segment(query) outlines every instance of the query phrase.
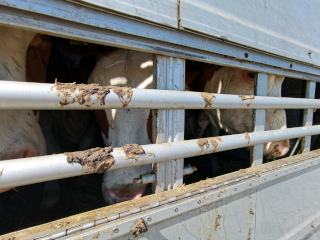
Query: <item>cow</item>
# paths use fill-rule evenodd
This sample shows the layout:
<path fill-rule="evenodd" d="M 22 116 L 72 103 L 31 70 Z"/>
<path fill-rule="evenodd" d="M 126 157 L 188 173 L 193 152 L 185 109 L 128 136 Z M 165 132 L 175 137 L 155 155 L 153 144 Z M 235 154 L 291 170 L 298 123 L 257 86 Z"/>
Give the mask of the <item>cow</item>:
<path fill-rule="evenodd" d="M 0 160 L 4 160 L 44 155 L 46 152 L 44 138 L 38 122 L 37 118 L 32 110 L 0 110 Z M 5 26 L 0 26 L 0 80 L 17 81 L 26 81 L 26 68 L 27 52 L 29 45 L 36 36 L 36 33 L 19 29 L 12 28 Z M 1 189 L 0 192 L 4 192 L 10 189 Z"/>
<path fill-rule="evenodd" d="M 120 49 L 117 49 L 107 54 L 98 58 L 95 68 L 89 78 L 89 83 L 97 83 L 101 85 L 110 85 L 125 86 L 137 88 L 146 88 L 148 89 L 153 87 L 153 58 L 152 54 Z M 152 139 L 151 130 L 151 111 L 147 109 L 130 109 L 126 110 L 110 109 L 95 111 L 101 129 L 104 142 L 106 146 L 121 147 L 127 144 L 135 143 L 140 145 L 145 144 L 150 144 Z M 137 184 L 133 184 L 133 179 L 140 176 L 142 174 L 149 173 L 152 169 L 151 165 L 145 165 L 143 166 L 127 168 L 105 172 L 103 176 L 102 190 L 105 201 L 110 204 L 116 203 L 132 199 L 138 198 L 145 194 L 148 190 L 147 185 Z"/>
<path fill-rule="evenodd" d="M 152 88 L 153 84 L 153 59 L 152 54 L 118 49 L 98 58 L 96 66 L 89 78 L 89 83 L 97 83 L 103 85 L 108 85 L 125 86 L 139 88 Z M 132 143 L 141 144 L 148 144 L 152 143 L 151 125 L 151 117 L 150 110 L 135 109 L 125 110 L 108 109 L 95 112 L 101 128 L 102 136 L 106 146 L 119 147 Z M 186 81 L 191 90 L 200 89 L 207 92 L 249 95 L 254 95 L 254 77 L 251 72 L 244 70 L 205 64 L 194 71 L 186 71 Z M 102 188 L 104 199 L 110 204 L 137 198 L 145 194 L 147 190 L 146 186 L 138 184 L 136 185 L 132 184 L 132 180 L 140 175 L 151 171 L 151 165 L 143 166 L 110 171 L 104 173 Z M 203 128 L 195 130 L 199 134 L 206 127 L 202 127 L 203 123 L 211 123 L 218 129 L 222 129 L 231 134 L 248 132 L 252 131 L 252 110 L 214 110 L 210 109 L 201 114 L 197 124 Z M 286 128 L 285 112 L 282 110 L 267 110 L 267 119 L 266 130 L 273 129 Z M 289 142 L 286 140 L 281 142 L 268 143 L 265 147 L 264 154 L 274 153 L 278 157 L 285 154 L 288 150 Z M 281 84 L 284 78 L 270 74 L 268 84 L 268 95 L 273 96 L 281 96 Z M 273 121 L 269 118 L 273 116 Z"/>
<path fill-rule="evenodd" d="M 250 95 L 254 95 L 254 89 L 255 73 L 250 71 L 228 67 L 213 66 L 208 64 L 194 63 L 190 63 L 189 66 L 190 72 L 196 72 L 195 77 L 187 83 L 201 92 L 206 92 L 222 94 Z M 199 114 L 197 121 L 197 128 L 194 135 L 196 139 L 202 136 L 208 124 L 212 124 L 217 131 L 222 130 L 229 134 L 235 134 L 249 132 L 253 131 L 252 122 L 253 111 L 249 109 L 206 109 Z M 286 115 L 284 110 L 274 109 L 266 109 L 266 117 L 265 130 L 286 129 Z M 284 156 L 289 150 L 289 140 L 282 140 L 284 141 L 271 142 L 264 144 L 263 155 L 275 158 Z M 284 77 L 271 74 L 268 77 L 268 83 L 267 96 L 277 97 L 281 97 L 281 87 L 284 80 Z M 192 86 L 192 84 L 196 84 L 196 86 Z"/>

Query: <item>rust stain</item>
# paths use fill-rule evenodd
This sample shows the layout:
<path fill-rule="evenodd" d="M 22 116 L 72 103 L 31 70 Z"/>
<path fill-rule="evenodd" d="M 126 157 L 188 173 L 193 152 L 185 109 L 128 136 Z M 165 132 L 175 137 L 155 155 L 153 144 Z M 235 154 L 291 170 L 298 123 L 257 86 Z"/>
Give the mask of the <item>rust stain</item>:
<path fill-rule="evenodd" d="M 219 228 L 220 230 L 220 222 L 219 221 L 221 217 L 221 215 L 220 215 L 216 212 L 215 226 L 215 230 L 216 232 Z"/>
<path fill-rule="evenodd" d="M 147 227 L 143 219 L 141 217 L 140 220 L 138 220 L 135 224 L 135 230 L 133 232 L 133 236 L 136 237 L 137 237 L 143 233 L 148 231 Z"/>
<path fill-rule="evenodd" d="M 67 156 L 67 162 L 70 163 L 74 162 L 77 163 L 81 164 L 81 166 L 86 166 L 93 169 L 93 171 L 97 173 L 101 173 L 107 170 L 113 165 L 115 161 L 113 156 L 111 153 L 113 149 L 111 148 L 113 147 L 108 147 L 104 148 L 95 148 L 83 151 L 73 152 L 69 153 L 65 153 Z"/>
<path fill-rule="evenodd" d="M 196 141 L 198 142 L 197 143 L 200 148 L 201 148 L 201 153 L 204 149 L 204 145 L 205 146 L 208 148 L 209 147 L 209 143 L 207 139 L 200 139 Z"/>
<path fill-rule="evenodd" d="M 202 92 L 201 95 L 203 98 L 206 105 L 205 104 L 205 108 L 211 107 L 214 102 L 215 97 L 216 99 L 215 95 L 205 92 Z"/>
<path fill-rule="evenodd" d="M 249 214 L 254 215 L 254 211 L 250 208 Z"/>
<path fill-rule="evenodd" d="M 244 136 L 248 141 L 248 144 L 250 144 L 250 137 L 247 131 L 246 133 L 245 131 Z"/>
<path fill-rule="evenodd" d="M 140 145 L 136 144 L 126 144 L 123 148 L 124 151 L 128 159 L 134 159 L 136 160 L 139 156 L 139 154 L 144 154 L 145 152 L 144 150 Z"/>
<path fill-rule="evenodd" d="M 251 236 L 252 228 L 250 228 L 248 234 L 247 240 L 251 240 Z"/>
<path fill-rule="evenodd" d="M 5 168 L 5 166 L 0 172 L 0 176 L 1 176 Z"/>

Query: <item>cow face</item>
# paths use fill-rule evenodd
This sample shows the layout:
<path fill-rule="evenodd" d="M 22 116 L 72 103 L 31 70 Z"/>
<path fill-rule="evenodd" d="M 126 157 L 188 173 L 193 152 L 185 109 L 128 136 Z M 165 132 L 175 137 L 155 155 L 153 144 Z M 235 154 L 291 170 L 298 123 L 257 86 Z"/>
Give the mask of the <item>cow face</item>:
<path fill-rule="evenodd" d="M 247 95 L 254 95 L 254 73 L 244 70 L 226 67 L 222 67 L 216 71 L 210 80 L 206 82 L 204 89 L 205 92 L 226 94 Z M 216 129 L 220 129 L 230 134 L 235 134 L 247 132 L 251 132 L 253 130 L 252 123 L 252 119 L 253 111 L 248 109 L 211 109 L 204 111 Z M 266 125 L 265 130 L 286 129 L 286 118 L 284 110 L 271 109 L 266 111 Z M 285 155 L 289 149 L 289 140 L 283 140 L 285 141 L 271 142 L 264 145 L 264 156 L 271 155 L 274 157 L 279 157 Z M 267 96 L 281 97 L 281 87 L 284 77 L 281 77 L 273 75 L 269 75 L 268 80 L 268 89 Z"/>
<path fill-rule="evenodd" d="M 96 83 L 103 85 L 125 86 L 139 88 L 152 88 L 153 74 L 153 58 L 151 54 L 125 50 L 116 50 L 101 57 L 98 61 L 89 79 L 89 83 Z M 126 144 L 130 144 L 134 143 L 139 145 L 151 143 L 150 122 L 151 124 L 150 110 L 136 109 L 108 109 L 104 111 L 96 111 L 96 115 L 101 129 L 105 145 L 115 147 L 122 147 Z M 147 185 L 137 184 L 133 184 L 133 179 L 138 177 L 143 174 L 148 173 L 152 170 L 151 165 L 146 165 L 135 167 L 109 171 L 105 172 L 103 178 L 102 190 L 104 198 L 108 204 L 116 203 L 140 197 L 146 193 L 147 189 Z"/>

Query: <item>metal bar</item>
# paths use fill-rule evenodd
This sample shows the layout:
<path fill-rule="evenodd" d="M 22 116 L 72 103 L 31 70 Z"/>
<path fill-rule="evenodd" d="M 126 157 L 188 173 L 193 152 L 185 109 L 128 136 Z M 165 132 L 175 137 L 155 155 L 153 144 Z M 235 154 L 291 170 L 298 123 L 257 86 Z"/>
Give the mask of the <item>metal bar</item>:
<path fill-rule="evenodd" d="M 318 68 L 303 63 L 266 54 L 225 42 L 200 35 L 177 29 L 173 31 L 169 28 L 149 24 L 144 22 L 122 17 L 103 11 L 82 7 L 76 4 L 68 3 L 67 8 L 65 1 L 57 0 L 48 0 L 44 2 L 40 2 L 35 0 L 12 0 L 10 1 L 0 0 L 0 23 L 26 28 L 38 32 L 42 32 L 51 35 L 91 42 L 99 44 L 108 45 L 170 56 L 211 63 L 248 69 L 259 72 L 271 73 L 296 78 L 309 80 L 320 81 Z"/>
<path fill-rule="evenodd" d="M 141 146 L 146 154 L 140 154 L 136 161 L 128 161 L 128 158 L 122 148 L 114 148 L 111 154 L 115 160 L 114 164 L 110 168 L 110 170 L 161 162 L 170 160 L 190 157 L 224 151 L 237 148 L 248 147 L 259 144 L 287 139 L 296 138 L 303 136 L 320 134 L 320 126 L 309 126 L 296 128 L 258 132 L 246 134 L 241 134 L 225 136 L 217 138 L 209 138 L 158 144 L 145 145 Z M 67 162 L 67 155 L 63 154 L 56 154 L 56 155 L 0 161 L 0 189 L 19 186 L 57 179 L 94 173 L 95 171 L 91 166 L 81 166 L 80 164 Z M 251 140 L 248 143 L 248 134 Z"/>
<path fill-rule="evenodd" d="M 185 61 L 181 59 L 156 55 L 154 63 L 156 63 L 155 70 L 155 74 L 154 78 L 157 79 L 157 89 L 176 90 L 184 91 L 185 85 L 184 81 L 185 69 Z M 174 142 L 184 140 L 184 110 L 175 110 L 169 109 L 167 110 L 162 110 L 158 111 L 157 120 L 157 132 L 156 143 Z M 173 189 L 183 185 L 183 173 L 184 159 L 178 159 L 176 160 L 168 161 L 154 164 L 153 167 L 157 180 L 154 187 L 155 192 L 159 192 Z"/>
<path fill-rule="evenodd" d="M 307 81 L 306 84 L 306 88 L 305 97 L 308 98 L 314 99 L 315 97 L 316 83 L 314 82 Z M 303 126 L 312 126 L 313 118 L 313 109 L 305 109 L 303 115 Z M 301 139 L 301 152 L 309 152 L 311 148 L 311 136 L 306 136 Z"/>
<path fill-rule="evenodd" d="M 127 99 L 120 98 L 111 87 L 100 86 L 100 91 L 110 91 L 104 99 L 105 104 L 100 100 L 96 94 L 88 94 L 84 100 L 84 104 L 81 100 L 84 96 L 81 92 L 81 85 L 71 84 L 77 88 L 76 92 L 65 92 L 57 90 L 57 86 L 61 85 L 37 83 L 32 83 L 8 81 L 0 81 L 0 109 L 30 109 L 39 110 L 44 109 L 55 110 L 59 109 L 68 110 L 110 109 L 114 108 L 133 109 L 205 109 L 208 96 L 198 92 L 158 90 L 154 89 L 140 89 L 132 88 L 132 97 Z M 320 100 L 316 99 L 291 98 L 277 97 L 266 97 L 241 95 L 219 94 L 212 93 L 211 105 L 207 106 L 208 109 L 298 109 L 316 109 L 320 108 Z M 65 98 L 65 94 L 70 94 L 66 97 Z M 80 97 L 80 100 L 76 99 Z"/>
<path fill-rule="evenodd" d="M 268 75 L 263 73 L 257 73 L 255 79 L 255 95 L 260 96 L 267 96 Z M 265 130 L 265 123 L 266 111 L 263 109 L 257 109 L 253 111 L 253 130 L 254 132 L 263 131 Z M 259 144 L 261 145 L 256 145 L 252 147 L 251 152 L 251 166 L 259 165 L 263 163 L 263 144 Z"/>

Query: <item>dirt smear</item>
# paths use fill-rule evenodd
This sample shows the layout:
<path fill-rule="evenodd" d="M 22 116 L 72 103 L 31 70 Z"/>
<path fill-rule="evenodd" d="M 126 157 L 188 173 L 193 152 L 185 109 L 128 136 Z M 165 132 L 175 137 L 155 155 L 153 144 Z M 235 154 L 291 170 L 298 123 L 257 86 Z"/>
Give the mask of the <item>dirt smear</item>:
<path fill-rule="evenodd" d="M 216 232 L 219 228 L 220 230 L 220 222 L 219 221 L 221 217 L 222 216 L 218 214 L 220 213 L 216 212 L 215 226 L 215 230 Z"/>
<path fill-rule="evenodd" d="M 216 99 L 215 95 L 205 92 L 202 92 L 201 95 L 203 98 L 206 105 L 205 104 L 205 108 L 211 107 L 214 102 L 215 97 Z"/>
<path fill-rule="evenodd" d="M 249 132 L 245 132 L 244 135 L 245 139 L 249 140 L 248 141 L 248 144 L 250 144 L 250 137 L 248 133 Z"/>
<path fill-rule="evenodd" d="M 208 139 L 198 139 L 197 142 L 198 145 L 201 149 L 201 153 L 204 149 L 204 147 L 205 145 L 208 149 L 210 145 L 209 144 Z"/>
<path fill-rule="evenodd" d="M 239 97 L 242 101 L 247 100 L 249 100 L 247 104 L 247 107 L 249 107 L 252 103 L 255 98 L 255 96 L 253 95 L 248 95 L 250 96 L 244 95 L 239 95 Z"/>
<path fill-rule="evenodd" d="M 76 84 L 68 83 L 66 84 L 62 83 L 58 83 L 53 86 L 53 88 L 56 88 L 58 97 L 62 97 L 62 101 L 59 101 L 61 107 L 72 104 L 77 102 L 81 105 L 84 105 L 88 107 L 92 106 L 91 100 L 91 96 L 95 95 L 98 100 L 100 101 L 100 105 L 105 105 L 105 99 L 112 89 L 118 97 L 121 102 L 123 107 L 126 107 L 130 102 L 133 94 L 133 90 L 129 87 L 109 86 L 102 86 L 98 84 Z"/>
<path fill-rule="evenodd" d="M 252 228 L 250 228 L 248 234 L 247 240 L 251 240 L 251 236 Z"/>
<path fill-rule="evenodd" d="M 132 98 L 133 92 L 132 88 L 128 87 L 123 87 L 113 86 L 111 87 L 110 87 L 117 95 L 119 99 L 122 103 L 123 107 L 126 107 L 130 102 Z"/>
<path fill-rule="evenodd" d="M 143 219 L 141 217 L 140 220 L 138 220 L 135 224 L 135 230 L 133 231 L 133 235 L 135 238 L 142 234 L 143 233 L 148 231 L 147 227 Z"/>
<path fill-rule="evenodd" d="M 65 84 L 63 83 L 59 83 L 53 86 L 54 87 L 55 87 L 58 93 L 58 97 L 62 96 L 62 101 L 59 102 L 62 108 L 65 105 L 69 105 L 73 103 L 77 102 L 81 105 L 90 106 L 90 102 L 91 98 L 92 95 L 96 95 L 97 99 L 100 101 L 100 105 L 105 105 L 105 99 L 106 95 L 110 93 L 110 88 L 108 87 L 101 86 L 98 84 L 75 84 L 69 83 Z M 71 97 L 71 93 L 72 94 L 76 95 L 73 97 Z"/>
<path fill-rule="evenodd" d="M 214 149 L 214 152 L 216 152 L 218 146 L 218 142 L 219 140 L 217 138 L 213 137 L 208 139 L 210 140 L 209 141 Z"/>
<path fill-rule="evenodd" d="M 113 156 L 111 153 L 113 149 L 111 148 L 113 147 L 106 147 L 104 148 L 95 148 L 83 151 L 67 153 L 65 153 L 67 156 L 67 162 L 69 163 L 73 163 L 73 162 L 81 164 L 81 166 L 85 166 L 88 167 L 97 173 L 103 173 L 103 172 L 108 170 L 113 165 L 115 161 Z"/>
<path fill-rule="evenodd" d="M 145 152 L 144 150 L 140 145 L 136 144 L 126 144 L 123 148 L 124 151 L 128 159 L 134 159 L 136 160 L 139 156 L 140 154 L 144 154 Z"/>

